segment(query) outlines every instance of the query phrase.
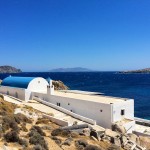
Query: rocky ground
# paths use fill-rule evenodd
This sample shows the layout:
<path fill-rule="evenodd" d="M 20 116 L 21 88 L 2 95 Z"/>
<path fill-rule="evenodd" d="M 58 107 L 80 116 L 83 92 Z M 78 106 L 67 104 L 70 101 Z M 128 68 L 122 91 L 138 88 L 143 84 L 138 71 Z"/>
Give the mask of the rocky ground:
<path fill-rule="evenodd" d="M 31 107 L 24 105 L 16 105 L 8 102 L 4 100 L 3 96 L 1 94 L 0 99 L 0 149 L 4 149 L 29 150 L 83 150 L 124 150 L 122 149 L 130 150 L 131 148 L 129 144 L 128 145 L 124 144 L 129 140 L 134 143 L 140 146 L 146 147 L 148 150 L 150 147 L 150 138 L 144 137 L 139 137 L 133 134 L 125 134 L 125 131 L 117 125 L 114 126 L 114 131 L 107 129 L 101 132 L 96 132 L 89 126 L 84 125 L 82 126 L 74 125 L 70 127 L 61 127 L 47 119 L 48 118 L 43 118 L 43 113 L 34 109 Z"/>

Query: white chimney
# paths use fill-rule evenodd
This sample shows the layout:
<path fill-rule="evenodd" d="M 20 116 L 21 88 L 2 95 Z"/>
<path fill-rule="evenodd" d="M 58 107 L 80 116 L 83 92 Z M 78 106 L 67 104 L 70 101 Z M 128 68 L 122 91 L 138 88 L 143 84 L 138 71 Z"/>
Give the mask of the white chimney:
<path fill-rule="evenodd" d="M 49 84 L 47 87 L 47 94 L 50 95 L 54 95 L 54 85 L 52 83 L 52 79 L 51 81 L 50 79 Z"/>

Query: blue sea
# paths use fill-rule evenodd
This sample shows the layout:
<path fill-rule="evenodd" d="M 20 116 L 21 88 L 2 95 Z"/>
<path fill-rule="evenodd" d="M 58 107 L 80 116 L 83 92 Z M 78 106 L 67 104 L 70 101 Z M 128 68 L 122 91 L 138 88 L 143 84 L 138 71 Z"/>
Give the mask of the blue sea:
<path fill-rule="evenodd" d="M 54 80 L 60 80 L 64 82 L 70 89 L 75 90 L 80 90 L 98 92 L 104 93 L 104 95 L 111 96 L 119 97 L 130 98 L 135 100 L 135 116 L 141 118 L 150 119 L 150 74 L 122 74 L 115 72 L 86 72 L 66 73 L 52 73 L 42 72 L 44 73 L 38 72 L 32 72 L 34 73 L 29 72 L 31 73 L 26 73 L 12 74 L 11 75 L 15 76 L 19 76 L 42 77 L 47 78 L 49 77 Z M 10 75 L 10 74 L 0 74 L 0 79 L 4 79 L 6 77 Z"/>

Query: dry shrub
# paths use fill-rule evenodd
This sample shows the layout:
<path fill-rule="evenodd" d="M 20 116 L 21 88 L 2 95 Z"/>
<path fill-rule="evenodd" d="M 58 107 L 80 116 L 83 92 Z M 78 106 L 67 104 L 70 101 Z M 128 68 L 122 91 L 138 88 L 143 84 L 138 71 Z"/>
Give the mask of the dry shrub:
<path fill-rule="evenodd" d="M 17 132 L 15 131 L 10 131 L 4 135 L 5 140 L 8 142 L 18 142 L 19 141 L 19 137 Z"/>
<path fill-rule="evenodd" d="M 19 124 L 25 122 L 26 123 L 30 123 L 31 125 L 32 121 L 23 114 L 21 113 L 17 113 L 19 114 L 15 114 L 14 117 L 15 121 Z"/>
<path fill-rule="evenodd" d="M 37 145 L 38 144 L 39 145 L 46 150 L 48 150 L 48 147 L 46 141 L 45 142 L 44 137 L 41 136 L 38 132 L 34 131 L 34 134 L 30 137 L 29 142 L 30 144 Z M 33 131 L 32 130 L 32 132 L 33 132 Z"/>
<path fill-rule="evenodd" d="M 85 149 L 83 150 L 103 150 L 101 148 L 93 145 L 87 145 Z"/>
<path fill-rule="evenodd" d="M 12 129 L 17 132 L 19 131 L 19 128 L 17 123 L 16 123 L 14 118 L 13 115 L 7 115 L 9 116 L 5 116 L 3 117 L 2 126 L 2 131 L 4 132 L 11 128 Z"/>
<path fill-rule="evenodd" d="M 27 147 L 28 145 L 28 143 L 26 139 L 19 139 L 18 143 L 23 146 Z"/>
<path fill-rule="evenodd" d="M 74 138 L 78 138 L 79 137 L 79 133 L 74 131 L 72 132 L 71 133 L 71 137 Z"/>
<path fill-rule="evenodd" d="M 33 126 L 31 129 L 31 131 L 39 133 L 41 136 L 46 136 L 46 135 L 43 131 L 39 126 Z"/>
<path fill-rule="evenodd" d="M 0 94 L 0 98 L 3 100 L 4 100 L 4 96 Z"/>
<path fill-rule="evenodd" d="M 71 132 L 68 130 L 63 130 L 59 128 L 58 129 L 54 129 L 51 134 L 52 136 L 56 136 L 69 137 L 71 136 Z"/>
<path fill-rule="evenodd" d="M 15 107 L 16 109 L 16 105 L 8 102 L 3 99 L 3 96 L 1 96 L 0 99 L 0 115 L 4 115 L 13 114 L 14 112 Z"/>
<path fill-rule="evenodd" d="M 28 132 L 28 129 L 26 128 L 26 124 L 21 124 L 21 130 L 25 132 Z"/>
<path fill-rule="evenodd" d="M 36 123 L 37 124 L 48 124 L 50 120 L 49 119 L 39 118 L 38 119 Z"/>
<path fill-rule="evenodd" d="M 42 126 L 41 129 L 44 130 L 51 130 L 51 127 L 49 126 Z"/>
<path fill-rule="evenodd" d="M 75 141 L 75 144 L 78 149 L 83 149 L 88 145 L 87 141 L 83 140 L 77 140 L 79 141 Z"/>

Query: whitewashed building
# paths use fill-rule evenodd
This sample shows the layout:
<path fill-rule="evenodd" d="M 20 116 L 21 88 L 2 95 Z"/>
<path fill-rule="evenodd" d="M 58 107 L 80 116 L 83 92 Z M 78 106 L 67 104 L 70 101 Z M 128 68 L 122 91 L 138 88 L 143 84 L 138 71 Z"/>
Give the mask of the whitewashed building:
<path fill-rule="evenodd" d="M 52 80 L 49 80 L 49 82 L 43 78 L 15 77 L 9 77 L 5 79 L 4 79 L 0 88 L 0 92 L 5 94 L 10 95 L 23 100 L 38 99 L 42 102 L 46 102 L 52 107 L 59 110 L 72 115 L 73 116 L 77 116 L 74 114 L 77 114 L 84 117 L 88 119 L 89 118 L 96 122 L 96 124 L 102 126 L 102 127 L 111 129 L 113 124 L 117 122 L 121 122 L 125 128 L 127 132 L 131 132 L 133 131 L 135 127 L 134 114 L 134 100 L 130 99 L 126 99 L 120 98 L 110 97 L 102 95 L 96 95 L 92 93 L 88 92 L 88 93 L 84 92 L 64 91 L 54 91 L 54 88 L 52 84 Z"/>
<path fill-rule="evenodd" d="M 18 77 L 10 76 L 6 78 L 2 81 L 0 88 L 0 91 L 1 93 L 9 95 L 19 99 L 28 101 L 28 100 L 32 99 L 32 93 L 35 92 L 46 94 L 47 92 L 47 86 L 48 88 L 51 84 L 51 90 L 54 91 L 54 87 L 52 85 L 52 80 L 49 80 L 49 82 L 43 78 L 39 77 Z"/>

